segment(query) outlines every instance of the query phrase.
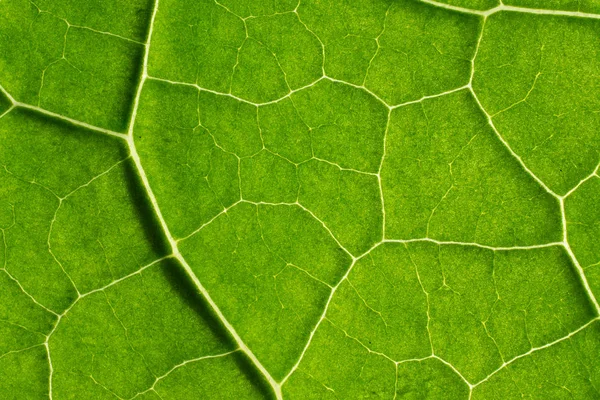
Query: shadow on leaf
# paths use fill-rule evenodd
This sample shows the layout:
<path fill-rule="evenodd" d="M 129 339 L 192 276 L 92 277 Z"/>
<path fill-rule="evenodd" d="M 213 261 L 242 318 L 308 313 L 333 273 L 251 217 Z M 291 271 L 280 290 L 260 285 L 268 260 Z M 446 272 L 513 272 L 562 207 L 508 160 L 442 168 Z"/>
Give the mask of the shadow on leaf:
<path fill-rule="evenodd" d="M 161 263 L 161 270 L 169 283 L 180 295 L 187 305 L 195 311 L 205 325 L 209 327 L 216 338 L 230 348 L 235 349 L 237 345 L 232 337 L 222 324 L 216 314 L 177 260 L 170 258 Z M 125 165 L 128 187 L 148 240 L 159 258 L 170 254 L 170 246 L 164 234 L 137 172 L 133 161 L 128 160 Z M 270 386 L 248 357 L 242 352 L 237 352 L 231 355 L 240 369 L 254 386 L 269 399 L 275 398 Z"/>

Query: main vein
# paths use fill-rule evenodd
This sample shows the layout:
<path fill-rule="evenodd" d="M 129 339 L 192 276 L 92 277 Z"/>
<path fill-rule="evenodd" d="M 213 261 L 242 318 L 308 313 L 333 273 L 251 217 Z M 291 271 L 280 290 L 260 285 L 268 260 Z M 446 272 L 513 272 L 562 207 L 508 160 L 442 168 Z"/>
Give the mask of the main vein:
<path fill-rule="evenodd" d="M 169 243 L 172 249 L 173 256 L 178 260 L 199 291 L 205 298 L 221 322 L 236 342 L 241 351 L 243 351 L 269 383 L 278 399 L 282 399 L 281 387 L 257 358 L 244 342 L 231 324 L 223 314 L 206 289 L 202 284 L 178 249 L 177 242 L 172 235 L 168 226 L 163 216 L 159 206 L 141 162 L 139 155 L 135 146 L 133 132 L 143 86 L 148 77 L 148 59 L 155 18 L 157 14 L 159 6 L 159 0 L 155 0 L 154 8 L 150 22 L 147 39 L 145 43 L 145 52 L 143 62 L 142 73 L 134 100 L 132 112 L 128 127 L 128 132 L 126 140 L 130 153 L 142 182 L 144 188 L 162 228 L 163 232 Z"/>

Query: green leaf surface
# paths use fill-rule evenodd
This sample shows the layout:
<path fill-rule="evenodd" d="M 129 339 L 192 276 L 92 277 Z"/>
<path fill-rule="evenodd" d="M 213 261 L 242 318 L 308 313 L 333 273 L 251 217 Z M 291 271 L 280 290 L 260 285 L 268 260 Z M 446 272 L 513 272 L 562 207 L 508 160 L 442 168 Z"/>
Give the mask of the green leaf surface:
<path fill-rule="evenodd" d="M 599 1 L 475 0 L 198 0 L 2 0 L 0 10 L 0 398 L 5 399 L 490 399 L 594 399 L 600 397 L 600 303 L 600 99 L 600 5 Z"/>

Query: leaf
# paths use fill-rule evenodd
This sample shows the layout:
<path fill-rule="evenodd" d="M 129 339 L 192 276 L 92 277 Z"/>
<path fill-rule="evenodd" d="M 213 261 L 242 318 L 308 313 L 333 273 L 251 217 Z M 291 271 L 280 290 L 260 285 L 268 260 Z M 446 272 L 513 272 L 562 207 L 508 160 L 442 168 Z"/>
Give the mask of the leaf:
<path fill-rule="evenodd" d="M 5 0 L 0 3 L 0 195 L 0 397 L 4 399 L 377 398 L 400 399 L 597 398 L 600 393 L 600 308 L 597 298 L 600 292 L 600 159 L 599 8 L 595 1 L 480 0 L 240 1 L 135 0 L 131 1 Z"/>

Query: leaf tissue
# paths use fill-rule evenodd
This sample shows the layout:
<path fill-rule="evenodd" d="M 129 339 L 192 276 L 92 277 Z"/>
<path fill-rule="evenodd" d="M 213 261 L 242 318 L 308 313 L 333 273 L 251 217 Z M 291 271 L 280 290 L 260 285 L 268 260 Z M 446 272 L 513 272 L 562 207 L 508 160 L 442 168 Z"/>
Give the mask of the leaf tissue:
<path fill-rule="evenodd" d="M 1 399 L 467 399 L 594 399 L 600 397 L 600 39 L 600 1 L 583 0 L 1 0 L 0 5 L 0 393 Z"/>

